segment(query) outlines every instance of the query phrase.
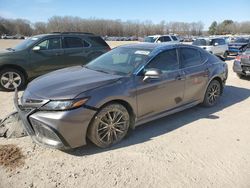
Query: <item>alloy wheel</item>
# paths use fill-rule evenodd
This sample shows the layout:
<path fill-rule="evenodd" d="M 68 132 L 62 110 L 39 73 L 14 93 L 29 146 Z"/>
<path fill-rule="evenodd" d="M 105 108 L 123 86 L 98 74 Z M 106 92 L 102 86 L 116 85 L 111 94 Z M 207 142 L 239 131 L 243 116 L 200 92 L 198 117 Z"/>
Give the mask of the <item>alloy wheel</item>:
<path fill-rule="evenodd" d="M 208 91 L 208 101 L 211 105 L 215 104 L 220 95 L 220 86 L 216 85 L 218 84 L 215 84 L 211 85 L 211 86 Z"/>
<path fill-rule="evenodd" d="M 22 82 L 22 78 L 21 77 L 18 73 L 14 72 L 6 72 L 3 74 L 2 75 L 0 79 L 2 87 L 4 87 L 4 88 L 9 90 L 14 89 L 18 87 L 19 87 Z"/>
<path fill-rule="evenodd" d="M 129 124 L 129 120 L 124 112 L 121 111 L 117 109 L 118 110 L 111 110 L 106 113 L 100 117 L 98 117 L 98 125 L 97 130 L 98 136 L 101 141 L 102 142 L 108 145 L 113 144 L 119 141 L 126 135 Z"/>

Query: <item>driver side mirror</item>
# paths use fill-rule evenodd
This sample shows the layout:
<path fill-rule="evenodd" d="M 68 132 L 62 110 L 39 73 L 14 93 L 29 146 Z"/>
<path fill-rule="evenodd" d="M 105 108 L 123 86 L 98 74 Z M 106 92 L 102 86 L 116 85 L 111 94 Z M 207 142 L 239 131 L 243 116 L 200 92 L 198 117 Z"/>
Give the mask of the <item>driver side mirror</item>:
<path fill-rule="evenodd" d="M 157 69 L 148 69 L 144 74 L 143 82 L 144 81 L 145 81 L 149 79 L 151 79 L 155 80 L 160 79 L 162 72 L 161 70 Z"/>
<path fill-rule="evenodd" d="M 34 46 L 32 50 L 35 51 L 40 51 L 41 50 L 40 46 L 35 46 L 35 48 Z"/>

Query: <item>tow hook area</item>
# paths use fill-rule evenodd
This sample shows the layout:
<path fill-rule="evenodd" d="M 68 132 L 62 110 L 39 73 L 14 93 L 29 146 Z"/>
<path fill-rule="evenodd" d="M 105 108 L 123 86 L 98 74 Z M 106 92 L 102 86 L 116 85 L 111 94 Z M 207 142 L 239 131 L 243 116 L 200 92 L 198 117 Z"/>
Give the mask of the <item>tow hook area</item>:
<path fill-rule="evenodd" d="M 15 112 L 13 112 L 8 115 L 3 119 L 1 120 L 0 118 L 0 137 L 9 138 L 19 138 L 27 135 L 25 131 L 23 130 L 22 126 L 22 122 L 16 110 Z"/>

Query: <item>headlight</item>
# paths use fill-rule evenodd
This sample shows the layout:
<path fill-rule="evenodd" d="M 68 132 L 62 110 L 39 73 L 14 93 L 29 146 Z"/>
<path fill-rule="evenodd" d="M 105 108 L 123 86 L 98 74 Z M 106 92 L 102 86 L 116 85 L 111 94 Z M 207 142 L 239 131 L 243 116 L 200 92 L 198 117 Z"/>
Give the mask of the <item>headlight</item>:
<path fill-rule="evenodd" d="M 65 100 L 57 101 L 51 101 L 46 104 L 40 108 L 40 110 L 53 111 L 57 111 L 68 110 L 78 108 L 80 107 L 87 102 L 88 98 L 84 98 L 84 99 Z"/>

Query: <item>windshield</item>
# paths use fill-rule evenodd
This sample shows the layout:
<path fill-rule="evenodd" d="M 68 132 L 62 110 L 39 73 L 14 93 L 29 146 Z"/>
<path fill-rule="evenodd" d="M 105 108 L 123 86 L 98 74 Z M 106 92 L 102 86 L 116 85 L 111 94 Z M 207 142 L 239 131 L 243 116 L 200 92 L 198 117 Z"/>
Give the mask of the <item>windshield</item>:
<path fill-rule="evenodd" d="M 29 38 L 25 40 L 13 48 L 15 50 L 21 50 L 25 49 L 37 41 L 39 39 L 36 37 L 33 37 Z"/>
<path fill-rule="evenodd" d="M 244 38 L 238 38 L 233 42 L 238 43 L 248 43 L 250 41 L 248 39 Z"/>
<path fill-rule="evenodd" d="M 134 70 L 140 65 L 144 63 L 148 60 L 148 55 L 150 54 L 151 50 L 139 49 L 123 47 L 119 47 L 119 48 L 114 49 L 107 53 L 92 61 L 84 67 L 94 70 L 113 74 L 123 75 L 127 75 L 133 73 Z"/>
<path fill-rule="evenodd" d="M 147 42 L 154 43 L 156 39 L 156 37 L 145 37 L 144 40 L 144 42 Z"/>
<path fill-rule="evenodd" d="M 209 42 L 207 40 L 203 39 L 196 39 L 193 43 L 193 45 L 200 46 L 208 46 L 209 44 Z"/>

